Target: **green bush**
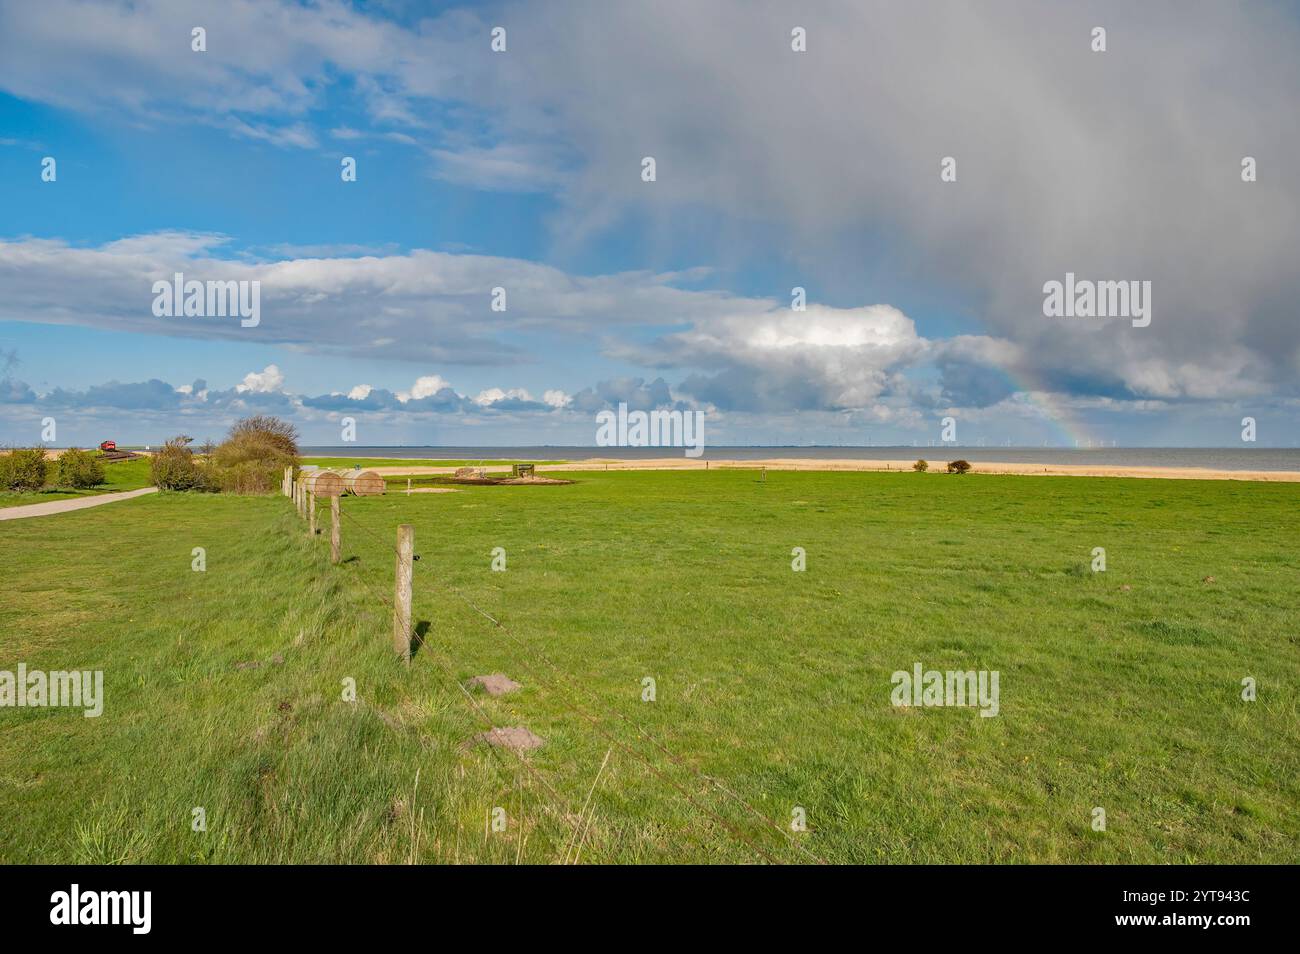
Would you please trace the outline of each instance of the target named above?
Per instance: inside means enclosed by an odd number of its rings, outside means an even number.
[[[913,465],[912,469],[917,472],[925,473],[928,469],[928,462],[923,459],[918,459]]]
[[[150,470],[152,483],[161,489],[182,491],[195,490],[217,490],[215,480],[208,467],[197,460],[189,446],[193,438],[181,435],[168,441],[153,456],[150,463]]]
[[[279,487],[284,468],[298,465],[297,431],[292,425],[273,417],[259,415],[243,419],[236,423],[219,446],[204,445],[202,456],[193,454],[191,437],[181,435],[167,442],[154,456],[151,462],[151,476],[156,487],[173,490],[202,490],[241,493],[266,493]]]
[[[15,448],[5,456],[5,465],[3,473],[4,485],[6,489],[23,491],[36,491],[45,486],[49,476],[49,464],[42,446],[30,448]]]
[[[298,465],[297,430],[290,424],[270,416],[256,416],[240,420],[231,429],[226,438],[211,454],[221,490],[238,493],[266,493],[278,488],[285,468]]]
[[[105,477],[104,466],[98,458],[89,452],[76,448],[70,448],[62,453],[57,460],[56,475],[56,482],[59,486],[80,489],[92,488],[103,483]]]
[[[967,461],[962,459],[947,463],[947,473],[964,474],[971,470],[971,464]]]

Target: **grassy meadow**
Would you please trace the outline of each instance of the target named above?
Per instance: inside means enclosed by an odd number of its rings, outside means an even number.
[[[285,498],[160,494],[81,512],[0,524],[0,669],[103,669],[106,701],[99,719],[62,709],[0,709],[0,862],[871,862],[1292,863],[1300,853],[1300,633],[1297,487],[1285,484],[1074,478],[721,471],[574,473],[569,486],[466,486],[449,493],[343,499],[343,564],[329,565],[327,508],[314,541]],[[924,668],[1000,671],[1000,715],[983,719],[976,708],[892,707],[892,672]],[[407,670],[389,654],[394,533],[400,522],[415,526],[414,612],[424,641]],[[493,724],[528,727],[546,743],[526,756],[465,744]],[[457,684],[498,671],[523,684],[514,695],[468,699]],[[1106,572],[1091,572],[1092,549],[1106,548]],[[792,572],[792,547],[806,550],[807,571]],[[794,808],[805,810],[808,831],[789,831]],[[193,808],[205,808],[207,832],[192,832]],[[206,571],[191,570],[193,547],[206,548]],[[1246,676],[1257,680],[1258,701],[1240,698]],[[1106,809],[1106,831],[1092,830],[1093,808]],[[496,547],[505,548],[506,572],[490,569]],[[493,809],[504,808],[505,831],[492,831]],[[642,701],[645,678],[655,680],[655,701]],[[342,699],[346,680],[355,680],[357,702]]]

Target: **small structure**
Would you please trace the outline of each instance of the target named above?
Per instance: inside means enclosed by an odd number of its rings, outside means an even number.
[[[301,477],[305,489],[318,497],[334,497],[341,496],[345,490],[343,477],[332,471],[318,469],[304,472]]]
[[[373,471],[361,470],[348,473],[342,480],[347,491],[357,496],[373,496],[384,495],[386,491],[386,484],[382,476]]]
[[[531,463],[517,463],[512,465],[512,477],[514,478],[535,476],[535,465]]]

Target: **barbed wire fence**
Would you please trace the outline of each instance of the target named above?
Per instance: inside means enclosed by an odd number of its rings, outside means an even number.
[[[434,576],[432,566],[412,552],[410,566],[420,565],[420,584],[458,600],[504,635],[519,653],[512,657],[529,676],[565,709],[589,725],[593,731],[620,752],[641,765],[758,858],[773,864],[785,863],[746,831],[670,776],[653,759],[659,756],[695,779],[703,791],[716,791],[725,805],[756,820],[762,831],[780,833],[784,842],[814,864],[827,862],[803,843],[798,834],[768,816],[723,781],[696,768],[639,723],[622,712],[602,705],[597,695],[581,685],[544,652],[526,641],[498,618],[487,611],[458,588]],[[419,633],[408,603],[404,617],[397,604],[360,573],[355,576],[379,602],[391,610],[395,619],[406,618],[407,663],[415,651],[431,659],[459,689],[476,717],[486,725],[489,735],[501,729],[456,674],[452,659],[430,645],[427,636]],[[560,808],[568,801],[523,753],[505,745],[522,768],[556,801],[542,807],[571,828],[578,855],[587,832],[581,821],[587,806],[575,821],[573,814]],[[358,520],[339,503],[337,513],[383,552],[391,551],[400,561],[404,555],[399,547],[384,539],[380,533]],[[606,723],[615,720],[630,728],[640,742],[658,754],[644,752],[610,732]],[[315,495],[308,492],[298,514],[307,519],[313,539],[315,535]],[[495,744],[486,746],[500,766],[506,765]],[[581,704],[573,696],[584,695],[590,705]],[[597,709],[605,718],[592,713]]]

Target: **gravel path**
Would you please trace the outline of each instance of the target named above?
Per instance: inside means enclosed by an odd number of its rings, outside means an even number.
[[[128,491],[103,494],[94,496],[27,505],[0,508],[0,521],[47,515],[89,508],[116,501],[128,499],[157,492],[156,486]]]

